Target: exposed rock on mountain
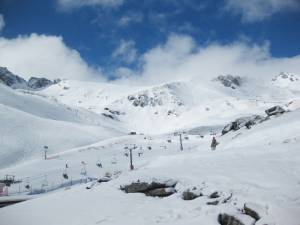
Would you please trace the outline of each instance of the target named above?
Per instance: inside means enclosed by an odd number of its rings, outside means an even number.
[[[248,128],[249,128],[254,125],[262,122],[266,120],[267,120],[267,118],[259,115],[252,115],[254,116],[246,117],[241,117],[230,123],[225,126],[222,131],[222,136],[230,131],[234,131],[238,130],[243,127],[245,126]]]
[[[242,81],[241,77],[237,76],[229,75],[221,75],[217,77],[216,80],[221,82],[225,87],[232,87],[230,88],[235,89],[239,86],[241,86]]]
[[[49,86],[57,83],[61,81],[59,79],[52,81],[45,78],[43,78],[31,77],[28,81],[27,83],[28,87],[32,88],[33,89],[38,89],[45,88]]]
[[[5,67],[0,67],[0,83],[2,83],[14,89],[20,89],[39,90],[45,88],[49,86],[57,83],[61,81],[59,79],[52,81],[45,78],[42,78],[32,77],[27,81],[21,77],[12,73]]]
[[[5,67],[0,67],[0,83],[4,83],[3,84],[15,89],[18,88],[27,88],[27,84],[26,80],[12,73]]]

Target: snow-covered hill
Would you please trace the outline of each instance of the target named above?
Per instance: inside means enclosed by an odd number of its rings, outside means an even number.
[[[115,83],[102,83],[64,80],[40,90],[24,88],[14,89],[0,84],[0,178],[7,174],[15,175],[21,182],[11,185],[7,192],[14,197],[31,194],[36,199],[0,209],[0,224],[22,225],[27,224],[63,225],[86,224],[197,224],[214,225],[227,223],[219,221],[228,214],[245,225],[299,225],[300,217],[299,167],[300,159],[299,149],[300,139],[300,95],[299,78],[296,74],[282,73],[267,81],[229,75],[221,75],[209,81],[189,80],[172,82],[150,86],[140,85],[132,86]],[[126,193],[119,187],[133,183],[144,186],[144,190],[137,193]],[[129,148],[133,151],[134,171],[129,170]],[[214,152],[210,148],[212,136],[216,136],[219,144]],[[275,105],[276,115],[267,115],[265,111]],[[48,146],[48,160],[43,159],[44,146]],[[245,203],[260,216],[252,214],[244,207]],[[153,198],[148,195],[160,195],[169,195],[165,198]],[[153,189],[145,190],[146,182],[150,182]],[[183,141],[183,152],[180,147],[180,136]],[[221,131],[226,125],[226,133]],[[189,201],[185,198],[195,198]]]
[[[49,152],[55,153],[69,148],[89,144],[102,139],[122,134],[122,129],[96,114],[79,109],[75,109],[40,97],[13,90],[0,84],[0,130],[1,138],[0,167],[4,167],[33,157],[42,157],[45,145],[49,147]]]
[[[86,162],[84,167],[90,177],[95,175],[99,177],[112,173],[112,181],[95,185],[90,189],[85,189],[92,184],[82,185],[9,207],[0,210],[1,221],[12,225],[27,224],[43,224],[47,225],[62,224],[84,224],[89,225],[102,223],[107,224],[205,224],[218,225],[218,215],[225,213],[233,216],[247,225],[253,224],[256,220],[242,211],[245,203],[257,212],[260,218],[255,224],[298,225],[300,216],[299,170],[300,155],[298,149],[300,141],[300,111],[296,110],[278,117],[274,117],[263,123],[255,126],[249,130],[245,128],[218,138],[220,144],[215,152],[209,149],[210,135],[200,138],[191,134],[184,142],[184,152],[180,150],[177,136],[151,136],[144,140],[144,136],[129,136],[103,141],[90,146],[65,152],[57,159],[46,161],[41,160],[2,171],[2,173],[15,173],[24,176],[28,174],[35,174],[36,179],[45,180],[40,174],[48,172],[48,185],[63,174],[65,162],[69,165],[68,172],[75,180],[82,168],[80,160]],[[177,193],[165,198],[155,198],[146,196],[141,193],[127,194],[120,190],[120,186],[138,181],[147,182],[153,179],[164,180],[172,179],[177,182],[175,188]],[[134,160],[135,170],[129,173],[129,160],[120,149],[133,143],[142,147],[134,151]],[[193,200],[182,200],[183,193],[189,189],[203,194]],[[100,160],[103,164],[103,168],[98,168],[95,163]],[[34,172],[33,168],[40,168],[40,172]],[[216,197],[211,197],[212,193],[217,191]],[[171,143],[167,143],[166,139],[172,139]],[[152,146],[151,151],[146,146]],[[143,152],[139,158],[138,152]],[[167,147],[161,149],[162,144]],[[31,185],[36,185],[31,180]],[[14,216],[17,212],[19,217]]]

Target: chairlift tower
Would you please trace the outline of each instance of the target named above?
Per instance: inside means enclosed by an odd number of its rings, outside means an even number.
[[[183,147],[182,138],[182,132],[178,132],[174,133],[174,136],[179,136],[180,144],[180,150],[183,151]]]
[[[130,170],[133,170],[134,169],[133,162],[132,150],[136,149],[137,148],[135,144],[134,143],[133,147],[130,147],[128,148],[129,150],[130,155],[129,153],[130,156]]]

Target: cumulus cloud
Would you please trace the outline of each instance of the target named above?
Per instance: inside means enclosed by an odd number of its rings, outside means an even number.
[[[0,14],[0,32],[4,29],[5,25],[5,23],[4,18],[2,14]]]
[[[101,71],[90,67],[87,64],[81,57],[78,51],[72,49],[65,45],[62,38],[58,36],[50,36],[34,34],[27,36],[22,36],[12,39],[0,38],[0,66],[4,66],[13,72],[22,76],[27,79],[31,76],[43,76],[52,79],[57,78],[78,79],[80,80],[103,79]]]
[[[112,54],[112,56],[113,58],[119,60],[117,61],[123,62],[127,64],[133,63],[137,58],[137,50],[135,47],[135,42],[132,40],[121,40],[120,44],[119,45]]]
[[[272,16],[274,14],[285,11],[289,11],[300,10],[300,1],[298,0],[253,0],[249,1],[241,0],[226,0],[225,3],[225,10],[232,12],[237,15],[239,15],[242,17],[242,21],[247,22],[256,22],[261,21]]]
[[[300,74],[300,55],[288,58],[275,58],[270,55],[270,45],[267,41],[259,46],[246,41],[238,41],[231,44],[224,45],[217,43],[211,43],[205,46],[197,46],[192,37],[188,36],[172,34],[164,44],[155,47],[144,54],[140,57],[141,67],[139,71],[121,70],[132,76],[121,78],[119,82],[132,82],[154,84],[179,80],[198,80],[202,82],[208,81],[221,74],[230,74],[243,76],[261,80],[268,80],[282,71],[290,72]]]
[[[111,7],[115,7],[119,6],[123,4],[123,0],[57,0],[57,2],[59,9],[66,10],[70,10],[82,7],[90,6],[94,6]]]

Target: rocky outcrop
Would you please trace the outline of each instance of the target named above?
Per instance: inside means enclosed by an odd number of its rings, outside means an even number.
[[[268,119],[268,118],[258,115],[252,115],[254,116],[246,117],[241,117],[230,123],[225,126],[222,131],[222,135],[223,135],[231,131],[235,131],[240,129],[241,128],[247,126],[245,127],[249,128],[252,126],[262,122]]]
[[[197,193],[195,189],[190,190],[190,189],[187,190],[182,193],[182,199],[185,200],[192,200],[197,198],[201,196],[202,196],[204,195],[200,192]]]
[[[176,192],[175,188],[171,187],[167,188],[158,188],[151,190],[150,190],[145,193],[147,195],[145,196],[160,197],[166,197],[171,195],[175,193]]]
[[[244,205],[243,212],[247,215],[253,218],[257,221],[261,218],[264,213],[264,209],[260,206],[256,204],[252,203],[245,203]]]
[[[27,84],[29,88],[34,89],[40,89],[45,88],[51,85],[58,83],[60,81],[59,79],[57,80],[52,81],[48,79],[44,78],[31,77],[28,81]]]
[[[219,213],[218,220],[219,224],[224,225],[253,225],[255,224],[255,220],[252,218],[248,216],[243,214],[231,215],[230,215],[226,213],[221,213],[220,215]]]
[[[283,109],[283,108],[279,106],[275,106],[270,108],[266,110],[265,109],[265,113],[269,116],[279,115],[284,113],[287,111]]]
[[[18,88],[27,88],[27,84],[26,80],[12,73],[5,67],[0,67],[0,83],[3,83],[5,85],[15,89]]]
[[[171,195],[175,193],[176,192],[175,188],[174,188],[177,182],[172,180],[171,180],[164,182],[152,181],[151,183],[145,182],[139,182],[141,181],[130,183],[132,184],[121,186],[120,189],[122,190],[126,193],[143,193],[147,196],[158,197],[166,197]]]
[[[221,75],[217,77],[216,80],[221,82],[225,87],[229,87],[233,89],[235,89],[240,86],[241,86],[242,82],[242,81],[241,77],[237,76],[229,75]]]
[[[52,81],[45,78],[42,78],[32,77],[27,81],[21,77],[12,73],[5,67],[0,67],[0,83],[1,83],[14,89],[22,89],[35,90],[39,90],[45,88],[49,86],[57,83],[61,81],[59,79]]]

